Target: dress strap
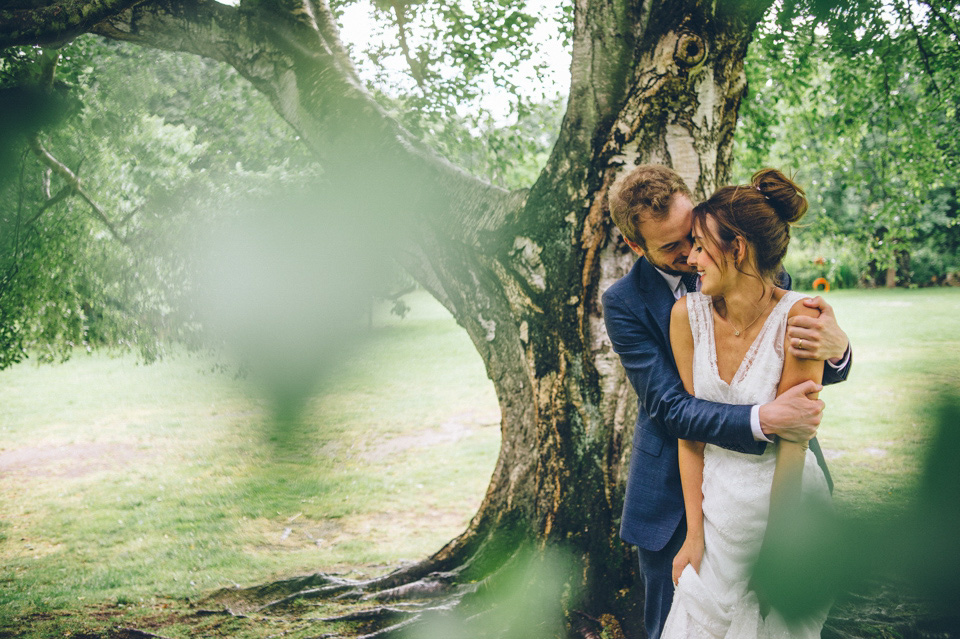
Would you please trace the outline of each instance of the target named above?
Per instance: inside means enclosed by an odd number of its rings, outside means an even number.
[[[771,314],[776,318],[769,323],[774,324],[779,322],[781,318],[785,318],[795,303],[800,300],[811,296],[795,291],[787,291],[771,312]]]
[[[707,348],[712,348],[713,339],[713,327],[711,301],[709,297],[699,292],[691,292],[685,296],[690,324],[693,337],[695,350],[699,349],[702,345]]]

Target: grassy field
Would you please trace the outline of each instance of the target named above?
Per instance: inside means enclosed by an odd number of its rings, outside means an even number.
[[[960,289],[941,288],[905,290],[860,290],[832,292],[825,297],[834,307],[841,325],[846,329],[854,347],[854,367],[848,381],[825,389],[821,396],[827,405],[819,435],[836,484],[834,498],[847,512],[855,512],[881,504],[900,504],[912,494],[915,478],[923,459],[923,447],[929,434],[930,413],[940,391],[960,392]]]
[[[39,367],[28,362],[0,374],[0,629],[17,629],[23,615],[82,608],[88,604],[149,605],[160,597],[193,597],[216,588],[323,570],[379,575],[400,562],[422,558],[464,530],[483,497],[499,448],[499,413],[493,389],[467,336],[440,306],[421,296],[403,322],[385,313],[376,318],[374,336],[310,405],[304,430],[277,447],[264,404],[231,375],[212,371],[210,362],[187,356],[139,367],[133,357],[79,356],[63,365]]]
[[[25,363],[0,374],[0,637],[47,637],[92,631],[127,610],[133,619],[159,613],[175,599],[195,598],[214,589],[325,569],[355,575],[380,573],[402,561],[423,557],[463,530],[481,500],[499,448],[498,411],[492,388],[466,335],[436,303],[420,293],[411,299],[412,313],[402,321],[384,313],[375,317],[373,337],[312,401],[304,427],[278,446],[264,404],[242,383],[200,358],[180,355],[153,366],[138,366],[133,357],[79,356],[64,365],[41,366]],[[960,289],[838,292],[827,295],[855,346],[855,365],[849,382],[823,392],[828,408],[821,436],[835,478],[837,504],[853,513],[880,504],[901,504],[910,496],[928,433],[926,416],[935,389],[960,388]],[[164,636],[190,636],[192,631],[163,628]]]

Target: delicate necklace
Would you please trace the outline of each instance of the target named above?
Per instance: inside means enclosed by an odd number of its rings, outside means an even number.
[[[738,330],[734,325],[732,321],[728,319],[728,321],[734,330],[734,334],[737,338],[744,332],[752,326],[763,314],[773,300],[773,294],[770,299],[760,310],[757,316],[749,323],[741,329]]]

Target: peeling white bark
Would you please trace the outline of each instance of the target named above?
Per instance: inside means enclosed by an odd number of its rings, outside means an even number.
[[[486,332],[485,338],[487,342],[491,342],[495,340],[496,336],[496,327],[497,329],[496,321],[484,319],[482,315],[478,315],[478,322]]]
[[[666,129],[665,140],[673,168],[683,177],[688,186],[695,187],[699,180],[701,172],[700,163],[700,157],[695,146],[694,136],[685,128],[676,124],[667,124]]]
[[[639,140],[636,138],[621,146],[621,152],[611,157],[611,164],[620,164],[627,170],[648,160],[648,158],[644,158],[639,149]]]

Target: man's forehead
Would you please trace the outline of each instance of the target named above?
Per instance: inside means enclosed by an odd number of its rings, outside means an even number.
[[[692,221],[692,204],[689,199],[681,194],[676,194],[671,202],[668,215],[660,219],[648,218],[644,221],[642,231],[650,246],[661,249],[679,241],[686,239],[690,236]]]

